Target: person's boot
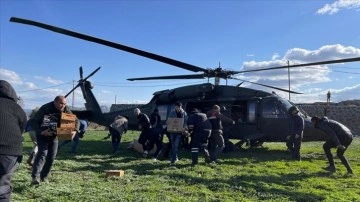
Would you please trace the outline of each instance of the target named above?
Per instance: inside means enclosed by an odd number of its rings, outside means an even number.
[[[33,185],[39,185],[40,183],[39,179],[35,177],[33,177],[31,183]]]
[[[336,170],[335,166],[329,165],[331,166],[329,166],[323,169],[330,172],[331,173],[335,173],[336,171]]]

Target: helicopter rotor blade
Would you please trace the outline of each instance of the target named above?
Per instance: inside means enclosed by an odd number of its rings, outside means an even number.
[[[135,78],[128,78],[127,80],[131,81],[140,80],[154,80],[171,79],[201,79],[205,78],[204,75],[205,74],[194,74],[192,75],[182,75],[166,76],[149,77]]]
[[[323,61],[319,62],[307,63],[294,65],[284,66],[275,67],[258,69],[253,70],[237,71],[233,71],[234,74],[241,73],[251,72],[262,71],[270,70],[281,69],[290,68],[307,66],[320,65],[330,64],[343,63],[352,62],[356,62],[360,61],[360,57],[356,57],[354,58],[350,58],[335,60]]]
[[[74,90],[84,83],[88,78],[92,76],[99,70],[100,70],[101,67],[99,67],[95,70],[84,79],[80,79],[77,85],[64,96],[66,97],[71,94]],[[80,72],[82,71],[82,67],[79,69],[81,69]],[[82,77],[81,75],[80,77]]]
[[[301,93],[289,90],[276,87],[263,84],[253,82],[245,80],[240,79],[233,77],[230,78],[232,79],[239,80],[241,81],[250,83],[266,87],[282,91],[295,94],[304,94],[302,93]]]
[[[9,22],[12,22],[30,25],[38,27],[55,32],[88,41],[100,44],[120,50],[131,53],[151,59],[171,65],[184,69],[195,72],[206,71],[206,69],[199,67],[186,63],[176,60],[159,55],[148,52],[130,47],[109,41],[76,32],[57,27],[42,23],[30,20],[15,17],[11,17]]]

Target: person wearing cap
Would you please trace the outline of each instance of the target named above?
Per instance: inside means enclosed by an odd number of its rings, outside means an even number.
[[[329,166],[324,169],[332,173],[336,171],[333,157],[331,152],[331,148],[337,148],[337,157],[341,160],[342,164],[346,167],[348,174],[353,174],[353,171],[348,161],[345,157],[344,154],[346,150],[353,140],[353,136],[349,128],[338,122],[334,120],[329,119],[325,116],[321,118],[317,117],[312,117],[311,121],[315,128],[322,130],[326,135],[327,139],[323,145],[323,148],[329,163]]]
[[[19,104],[17,103],[18,99],[17,95],[14,89],[11,84],[4,80],[0,80],[0,201],[11,201],[11,194],[13,190],[11,180],[14,173],[22,159],[23,145],[22,143],[24,139],[23,136],[27,122],[27,118],[26,114]]]
[[[191,132],[191,146],[192,162],[192,166],[194,166],[198,164],[198,160],[199,150],[203,151],[204,152],[205,160],[206,162],[210,161],[210,155],[208,151],[208,141],[211,134],[211,130],[212,126],[205,113],[202,113],[199,109],[195,108],[194,107],[190,115],[189,116],[187,122],[189,129],[190,134]]]
[[[215,163],[219,161],[217,159],[219,155],[222,152],[225,147],[225,144],[223,136],[223,128],[222,123],[225,122],[223,123],[235,124],[235,121],[228,117],[227,117],[220,112],[220,108],[218,105],[214,105],[211,110],[207,113],[207,116],[212,126],[211,134],[210,139],[210,162],[208,163]]]
[[[150,134],[150,127],[151,129],[149,117],[146,114],[142,113],[141,112],[139,108],[135,108],[134,111],[134,113],[138,120],[138,127],[141,131],[140,135],[138,139],[138,142],[142,145],[144,153],[143,152],[143,157],[145,157],[146,158],[149,152],[148,143],[149,138]]]
[[[292,159],[299,161],[301,161],[301,152],[300,154],[302,140],[303,136],[304,127],[305,127],[304,123],[304,119],[299,115],[299,110],[296,106],[291,106],[288,111],[290,113],[291,117],[289,135],[287,136],[287,140],[286,144],[288,148],[288,150],[292,152]]]
[[[171,156],[170,165],[175,165],[175,163],[178,159],[178,152],[181,141],[183,135],[187,129],[187,118],[188,120],[187,113],[184,111],[182,107],[182,103],[178,102],[176,102],[174,106],[174,109],[170,112],[169,117],[170,118],[182,118],[184,119],[183,124],[183,130],[185,130],[181,133],[170,133],[170,139],[172,147],[171,150]]]

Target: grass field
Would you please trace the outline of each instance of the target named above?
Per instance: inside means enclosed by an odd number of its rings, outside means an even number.
[[[327,161],[322,149],[323,142],[311,142],[303,143],[302,151],[303,157],[301,162],[291,161],[284,143],[265,143],[262,148],[251,148],[239,149],[233,152],[222,154],[220,163],[215,165],[205,164],[203,156],[199,159],[200,163],[195,167],[190,166],[191,162],[190,151],[180,151],[180,160],[175,167],[170,167],[168,159],[161,159],[157,161],[142,158],[141,154],[126,149],[130,141],[138,137],[138,132],[130,131],[123,136],[120,153],[116,157],[111,157],[111,140],[101,140],[107,135],[107,131],[88,131],[80,143],[77,155],[73,156],[69,154],[71,143],[61,149],[53,166],[49,183],[43,183],[38,186],[30,185],[31,179],[29,167],[23,162],[16,171],[12,181],[13,186],[12,201],[82,201],[86,202],[93,201],[132,201],[136,202],[147,201],[251,201],[360,201],[360,138],[356,138],[345,154],[354,170],[355,175],[347,175],[346,170],[337,157],[334,157],[338,172],[331,174],[321,169],[327,166]],[[105,170],[118,169],[126,171],[122,178],[106,177]],[[25,162],[32,146],[27,133],[25,134],[24,151]]]

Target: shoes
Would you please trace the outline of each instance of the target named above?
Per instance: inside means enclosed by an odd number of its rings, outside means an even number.
[[[144,151],[143,156],[145,158],[147,158],[148,154],[148,151]]]
[[[292,160],[293,160],[301,162],[301,156],[292,156]]]
[[[334,166],[329,166],[325,168],[323,168],[323,169],[332,173],[335,173],[336,171],[336,170]]]
[[[157,158],[153,158],[153,161],[156,162],[157,160]]]
[[[48,183],[49,182],[47,177],[43,177],[45,178],[41,178],[40,181],[43,183]]]
[[[40,183],[38,179],[39,178],[32,178],[31,184],[34,185],[39,185]]]

